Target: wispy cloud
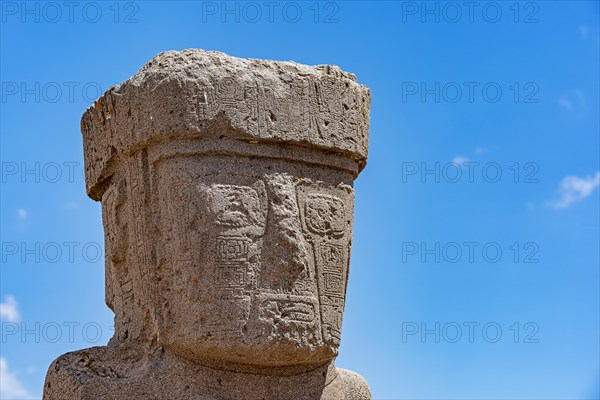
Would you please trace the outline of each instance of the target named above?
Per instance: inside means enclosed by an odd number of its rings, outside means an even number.
[[[585,39],[588,37],[589,33],[590,30],[588,26],[584,24],[583,24],[579,26],[579,32],[582,38]]]
[[[17,301],[12,295],[7,295],[5,298],[5,302],[0,303],[0,319],[6,320],[8,322],[17,322],[20,318]]]
[[[469,161],[470,161],[469,158],[462,156],[457,156],[453,158],[452,161],[454,163],[461,165]]]
[[[22,208],[18,208],[20,209],[17,209],[17,214],[19,218],[19,219],[24,220],[26,217],[27,219],[28,214],[27,210],[26,210]]]
[[[472,160],[471,157],[463,155],[457,155],[450,161],[452,162],[461,165]],[[482,155],[489,151],[485,148],[479,146],[474,148],[473,152],[475,157],[473,158],[477,158]]]
[[[559,106],[567,110],[573,111],[577,111],[582,112],[587,111],[587,104],[586,97],[582,90],[576,89],[578,90],[574,90],[569,94],[560,96],[557,101]]]
[[[558,104],[562,107],[568,110],[570,110],[573,108],[573,104],[572,103],[569,99],[564,96],[561,96],[558,100]]]
[[[5,358],[0,357],[0,398],[13,399],[22,399],[31,398],[31,394],[26,389],[23,384],[19,379],[17,374],[9,370],[8,364]]]
[[[568,207],[574,203],[580,201],[585,198],[589,197],[600,184],[600,171],[598,171],[595,176],[590,176],[583,178],[575,176],[568,176],[562,179],[558,192],[558,196],[556,200],[548,201],[546,204],[551,207],[557,209],[562,209]]]

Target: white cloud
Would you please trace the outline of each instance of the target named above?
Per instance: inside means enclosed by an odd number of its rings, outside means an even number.
[[[24,219],[28,216],[28,212],[24,209],[20,208],[17,211],[17,212],[19,219]]]
[[[18,307],[16,300],[13,296],[9,295],[5,298],[5,303],[0,303],[0,319],[6,319],[7,322],[17,322],[20,318],[19,314]]]
[[[582,90],[577,89],[571,91],[569,95],[563,95],[558,98],[558,104],[565,109],[570,110],[581,112],[587,111],[587,102],[586,97]]]
[[[8,364],[5,358],[0,357],[0,398],[15,399],[21,398],[23,399],[27,398],[31,398],[31,396],[25,388],[21,381],[18,378],[17,374],[11,371],[9,371]]]
[[[552,201],[547,202],[547,205],[553,208],[560,209],[565,208],[578,201],[590,196],[600,184],[600,171],[594,176],[589,176],[585,178],[580,178],[576,176],[568,176],[562,179],[560,185],[558,198]]]
[[[460,165],[462,165],[466,163],[471,161],[471,157],[462,155],[457,155],[450,161],[453,163]],[[489,151],[485,148],[479,146],[474,148],[474,152],[475,156],[480,156]]]
[[[558,104],[562,107],[569,110],[573,108],[573,105],[571,101],[564,96],[561,96],[558,101]]]
[[[469,158],[462,156],[457,156],[452,159],[452,162],[460,165],[464,164],[464,163],[469,161]]]

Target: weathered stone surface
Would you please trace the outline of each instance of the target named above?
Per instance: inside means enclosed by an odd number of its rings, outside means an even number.
[[[128,81],[109,90],[84,115],[81,121],[86,159],[86,177],[88,192],[94,199],[100,200],[98,185],[112,173],[112,164],[119,154],[129,153],[157,142],[189,138],[204,138],[222,134],[216,125],[224,119],[229,127],[228,137],[249,140],[273,141],[326,149],[342,153],[357,161],[361,170],[366,163],[367,152],[370,91],[364,86],[357,84],[355,76],[330,65],[311,67],[295,63],[235,58],[222,53],[193,50],[185,50],[181,52],[171,51],[159,54]]]
[[[356,83],[355,77],[333,66],[310,67],[293,63],[239,59],[215,52],[187,50],[160,53],[127,82],[109,90],[82,117],[87,191],[94,200],[101,200],[106,248],[106,303],[115,313],[115,334],[108,345],[62,355],[49,368],[44,391],[44,399],[371,399],[367,382],[356,374],[333,366],[339,347],[350,257],[354,201],[353,182],[367,161],[370,90]]]

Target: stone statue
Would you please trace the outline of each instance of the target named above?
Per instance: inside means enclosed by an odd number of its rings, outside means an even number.
[[[338,354],[350,258],[353,220],[353,182],[367,162],[370,90],[356,82],[356,77],[333,66],[310,67],[294,63],[235,58],[222,53],[194,49],[161,53],[126,82],[107,91],[81,118],[87,195],[102,204],[106,252],[106,304],[115,312],[115,334],[107,346],[95,347],[62,355],[48,368],[43,399],[371,399],[368,383],[356,373],[334,367],[333,361]]]

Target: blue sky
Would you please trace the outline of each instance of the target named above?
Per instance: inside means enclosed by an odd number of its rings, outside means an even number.
[[[235,56],[295,61],[307,64],[338,64],[372,89],[369,164],[356,182],[355,234],[341,350],[336,365],[359,372],[369,381],[375,399],[599,399],[599,294],[599,11],[599,2],[413,2],[169,2],[2,2],[1,7],[1,228],[0,313],[3,328],[0,343],[1,399],[40,398],[46,369],[53,359],[68,351],[106,343],[111,336],[112,314],[104,303],[101,206],[85,196],[80,116],[93,100],[112,85],[127,79],[158,52],[191,47],[222,51]]]

